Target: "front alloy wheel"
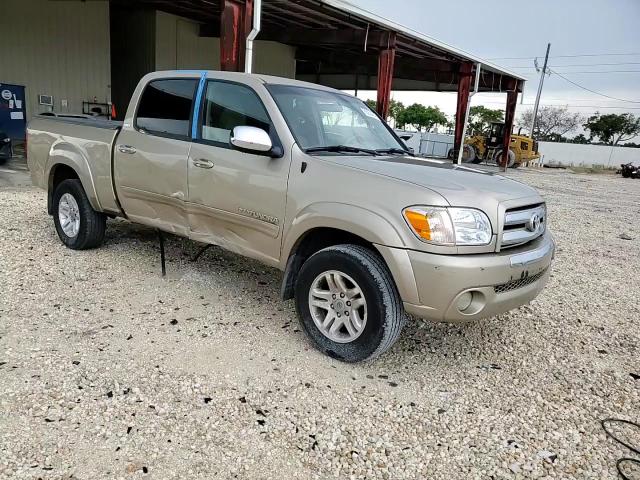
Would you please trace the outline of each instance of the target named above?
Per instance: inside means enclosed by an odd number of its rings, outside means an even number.
[[[309,307],[314,322],[319,331],[329,339],[338,343],[348,343],[357,339],[363,333],[367,319],[367,305],[363,292],[356,282],[349,276],[342,272],[332,270],[319,274],[314,281],[309,293]]]

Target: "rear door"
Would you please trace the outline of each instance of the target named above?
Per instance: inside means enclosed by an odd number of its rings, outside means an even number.
[[[232,148],[229,143],[231,131],[237,126],[250,126],[260,128],[268,132],[274,145],[281,147],[277,132],[261,98],[255,90],[248,85],[222,80],[209,80],[206,85],[200,109],[202,114],[197,127],[196,137],[192,146],[188,165],[189,209],[190,236],[197,240],[217,244],[236,252],[276,265],[280,255],[280,239],[285,211],[286,191],[291,156],[285,155],[280,158],[241,152]]]
[[[183,235],[188,235],[188,221],[185,209],[185,202],[187,194],[187,161],[191,144],[191,121],[195,93],[199,78],[159,78],[152,80],[144,87],[134,117],[126,119],[121,132],[117,137],[114,155],[114,173],[120,201],[125,212],[131,220]]]

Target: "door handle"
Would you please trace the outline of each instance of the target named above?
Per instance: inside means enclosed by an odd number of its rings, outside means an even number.
[[[118,146],[118,150],[120,153],[127,154],[134,154],[136,153],[136,149],[133,147],[129,145],[120,145]]]
[[[210,169],[214,167],[214,163],[212,161],[205,159],[194,159],[193,162],[194,166],[201,168],[208,169]]]

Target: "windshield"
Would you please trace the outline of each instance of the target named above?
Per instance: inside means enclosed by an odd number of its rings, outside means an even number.
[[[303,150],[320,152],[325,150],[333,152],[360,153],[374,154],[378,151],[399,150],[406,151],[406,148],[374,112],[362,101],[354,97],[344,94],[304,87],[281,85],[269,85],[268,89],[274,98],[297,142]]]

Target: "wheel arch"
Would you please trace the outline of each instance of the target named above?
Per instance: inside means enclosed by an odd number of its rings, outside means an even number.
[[[51,215],[53,207],[53,194],[57,185],[62,181],[68,179],[79,179],[93,209],[97,211],[102,211],[87,158],[83,155],[71,144],[67,142],[57,142],[51,148],[47,163],[46,171],[48,198],[48,211]]]
[[[285,300],[293,298],[294,288],[299,270],[306,259],[318,251],[331,246],[343,244],[355,244],[367,248],[380,257],[389,270],[395,284],[403,297],[403,293],[410,295],[403,287],[407,282],[398,276],[405,271],[408,259],[401,236],[394,226],[377,214],[359,207],[340,205],[325,205],[330,211],[318,205],[300,215],[293,222],[283,244],[281,266],[284,272],[280,296]],[[401,255],[388,255],[389,247]],[[398,265],[398,259],[404,254],[406,262],[401,257]]]

